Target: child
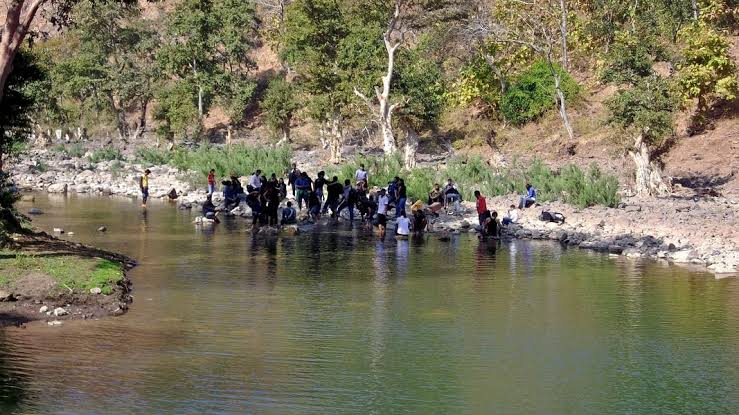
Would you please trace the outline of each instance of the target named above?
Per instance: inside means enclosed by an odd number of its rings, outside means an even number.
[[[139,180],[140,189],[142,194],[142,207],[146,207],[147,201],[149,197],[149,176],[151,172],[148,168],[144,171],[144,175],[141,176]]]
[[[214,193],[216,184],[215,171],[214,169],[211,169],[207,177],[208,187],[208,194],[211,195]]]

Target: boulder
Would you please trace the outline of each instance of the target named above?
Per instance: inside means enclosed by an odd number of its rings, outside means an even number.
[[[460,226],[462,229],[466,229],[470,228],[471,224],[466,220],[463,220],[460,225]]]
[[[67,193],[68,189],[68,185],[65,183],[56,183],[51,185],[47,188],[47,192],[52,193]]]
[[[40,209],[36,208],[31,208],[30,210],[29,208],[28,214],[33,215],[41,215],[45,213]]]
[[[74,187],[74,191],[78,193],[89,193],[91,189],[91,187],[87,184],[79,184]]]
[[[69,314],[68,311],[61,307],[58,307],[53,310],[54,317],[55,316],[63,316]]]
[[[689,249],[684,250],[671,253],[670,257],[673,261],[678,262],[684,263],[689,262],[693,259],[697,257],[696,251]]]
[[[97,230],[99,232],[106,232],[107,230],[108,229],[104,226],[100,226]]]
[[[4,290],[0,290],[0,302],[13,301],[14,299],[13,294],[9,292]]]
[[[44,313],[48,312],[49,307],[45,305],[41,307],[40,306],[39,313]]]
[[[63,234],[64,233],[64,229],[62,228],[53,228],[53,233]]]
[[[623,253],[624,249],[622,246],[616,245],[609,245],[608,248],[608,252],[611,254],[615,254],[619,255]]]

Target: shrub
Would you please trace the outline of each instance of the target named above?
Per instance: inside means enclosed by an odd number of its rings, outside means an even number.
[[[93,163],[97,163],[102,161],[125,160],[122,154],[119,149],[105,147],[101,149],[96,150],[87,158]]]
[[[279,174],[288,170],[291,162],[292,150],[288,147],[251,147],[244,145],[235,145],[228,147],[213,147],[204,145],[193,151],[177,150],[173,152],[170,164],[181,170],[191,170],[206,176],[210,169],[215,169],[219,176],[226,176],[232,174],[240,175],[249,174],[259,168],[267,174],[274,172]]]
[[[51,150],[60,153],[64,154],[69,157],[79,158],[83,157],[86,152],[85,148],[81,144],[75,143],[77,144],[59,145],[55,146],[51,148]]]
[[[136,163],[148,165],[163,165],[167,164],[171,161],[174,153],[165,149],[147,148],[138,148],[135,153],[135,157]]]
[[[485,196],[501,196],[523,191],[527,182],[531,183],[537,188],[539,201],[549,201],[558,200],[581,207],[600,205],[614,207],[619,203],[617,177],[610,175],[604,175],[594,164],[586,172],[574,165],[568,165],[556,172],[540,161],[536,160],[525,166],[514,162],[512,166],[496,172],[479,156],[464,159],[458,158],[449,162],[446,168],[421,167],[409,171],[403,169],[398,156],[375,158],[363,156],[352,162],[326,169],[328,177],[335,175],[341,180],[354,177],[355,169],[360,163],[364,163],[370,174],[370,185],[384,187],[397,175],[405,179],[409,199],[425,201],[434,183],[444,184],[448,178],[452,179],[465,200],[473,200],[473,191],[480,190]]]
[[[516,78],[502,98],[501,103],[501,110],[506,120],[515,125],[521,125],[536,119],[555,106],[555,82],[549,66],[545,61],[538,61],[527,70]],[[577,82],[564,70],[555,64],[554,70],[561,74],[561,88],[567,100],[571,99],[578,95],[579,89]]]

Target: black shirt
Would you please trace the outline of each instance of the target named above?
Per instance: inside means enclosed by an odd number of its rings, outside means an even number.
[[[327,180],[325,178],[319,177],[314,181],[314,190],[322,193],[323,191],[323,187],[327,184]]]
[[[407,198],[406,193],[406,186],[404,185],[399,185],[398,188],[398,192],[399,198]]]

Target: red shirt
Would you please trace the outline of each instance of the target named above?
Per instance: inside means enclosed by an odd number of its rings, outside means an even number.
[[[487,209],[485,196],[481,196],[477,198],[476,204],[478,215],[484,213]]]
[[[207,179],[209,184],[215,184],[215,174],[211,173],[209,173]]]

